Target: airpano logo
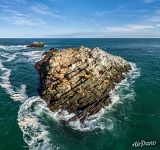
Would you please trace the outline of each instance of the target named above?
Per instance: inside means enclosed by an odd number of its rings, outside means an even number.
[[[135,141],[132,145],[132,147],[136,148],[137,147],[143,147],[154,146],[158,143],[155,141],[148,141],[142,140],[140,141]]]

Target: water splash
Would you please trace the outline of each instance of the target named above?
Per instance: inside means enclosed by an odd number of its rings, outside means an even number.
[[[2,49],[8,51],[13,50],[11,51],[16,50],[20,50],[28,48],[26,46],[28,45],[0,45],[0,49]]]
[[[30,52],[25,52],[19,53],[24,56],[28,59],[29,62],[35,63],[43,58],[43,55],[44,51],[28,51]]]
[[[30,150],[42,150],[46,149],[48,150],[55,149],[59,149],[55,146],[54,146],[49,137],[49,134],[47,126],[46,126],[42,123],[40,115],[42,112],[46,112],[49,111],[45,102],[39,97],[37,95],[26,100],[21,106],[18,113],[18,122],[19,126],[23,133],[23,137],[25,141],[28,145]]]
[[[22,84],[20,88],[21,89],[15,90],[10,81],[11,69],[8,69],[3,66],[2,62],[0,62],[0,69],[2,73],[1,72],[0,81],[0,86],[4,89],[6,90],[7,94],[9,94],[11,98],[15,101],[19,101],[23,102],[27,97],[27,95],[25,93],[26,89],[26,85]]]
[[[13,54],[4,52],[0,52],[0,56],[4,58],[5,60],[5,62],[10,62],[16,59],[16,54]]]

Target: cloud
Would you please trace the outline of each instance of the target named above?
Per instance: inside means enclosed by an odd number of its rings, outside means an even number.
[[[16,16],[15,15],[13,16],[3,18],[12,24],[17,25],[21,25],[36,26],[45,25],[48,23],[40,19],[30,18],[31,17],[21,15],[20,17],[20,15]]]
[[[144,3],[152,3],[156,1],[157,0],[144,0]]]
[[[155,28],[154,26],[150,25],[135,24],[133,25],[128,25],[117,27],[118,26],[112,27],[107,27],[105,28],[107,32],[111,32],[124,33],[132,33],[142,31],[146,30],[145,31]]]
[[[16,2],[23,3],[27,3],[27,0],[15,0]]]
[[[59,18],[64,19],[65,17],[58,14],[58,11],[54,11],[50,9],[47,5],[40,3],[37,2],[35,3],[30,7],[31,11],[40,15],[47,15],[55,18]]]
[[[1,11],[1,15],[0,19],[4,21],[6,21],[11,24],[18,25],[29,25],[27,26],[42,25],[47,24],[47,22],[46,22],[40,18],[35,18],[32,14],[26,13],[23,12],[23,14],[21,11],[14,9],[16,8],[11,5],[7,4],[1,4],[0,7]]]
[[[87,29],[83,29],[83,31],[79,30],[72,31],[72,30],[70,31],[61,33],[59,32],[56,34],[44,35],[47,37],[84,37],[88,38],[93,37],[95,38],[100,37],[100,38],[105,37],[103,38],[110,37],[150,37],[159,36],[160,34],[160,24],[154,25],[136,24],[129,24],[131,25],[116,26],[102,27],[97,30],[94,29],[96,28],[88,28],[88,31]]]
[[[58,19],[62,19],[66,18],[58,14],[58,11],[52,11],[48,6],[41,3],[35,2],[30,4],[25,0],[15,0],[10,2],[8,1],[4,1],[4,2],[0,4],[0,20],[6,21],[10,24],[19,25],[36,26],[44,25],[48,24],[48,21],[46,17],[47,16]],[[17,7],[16,5],[20,6],[22,7]]]
[[[21,25],[34,26],[46,25],[48,23],[43,20],[38,18],[34,18],[28,15],[25,15],[18,12],[14,12],[16,13],[12,13],[12,15],[6,16],[1,17],[1,19],[5,20],[6,21],[11,24],[17,25]]]
[[[120,8],[115,9],[106,11],[98,11],[93,13],[94,16],[99,17],[103,17],[107,16],[110,17],[108,16],[113,15],[118,16],[116,15],[121,16],[127,16],[125,15],[134,16],[132,15],[136,16],[141,15],[141,16],[147,14],[151,13],[150,12],[150,10],[144,9],[136,9],[132,10]]]
[[[37,3],[33,4],[30,8],[33,12],[43,15],[50,15],[53,13],[49,10],[48,6],[45,5],[40,3]]]

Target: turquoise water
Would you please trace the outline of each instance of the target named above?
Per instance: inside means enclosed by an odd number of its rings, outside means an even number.
[[[160,150],[160,66],[160,39],[0,39],[0,150],[12,150],[40,149],[79,150],[128,150],[133,149],[156,150]],[[134,70],[128,74],[127,79],[123,81],[120,85],[117,85],[115,90],[111,92],[111,97],[114,104],[102,111],[91,119],[86,121],[83,125],[78,122],[73,122],[71,126],[66,126],[62,125],[58,122],[58,118],[65,116],[63,115],[60,116],[48,110],[44,101],[40,99],[37,93],[37,89],[39,85],[39,79],[38,74],[34,67],[34,63],[38,60],[42,58],[41,54],[52,47],[59,49],[69,47],[78,47],[83,44],[88,47],[99,47],[112,54],[122,56],[131,63]],[[36,49],[26,48],[25,46],[33,41],[40,41],[45,42],[46,46],[42,49]],[[140,142],[141,140],[150,141],[157,141],[155,146],[132,147],[132,144],[137,141]]]

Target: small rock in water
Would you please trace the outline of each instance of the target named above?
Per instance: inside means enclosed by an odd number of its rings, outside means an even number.
[[[114,89],[115,83],[119,83],[120,81],[124,79],[124,73],[127,73],[131,68],[130,64],[127,61],[120,57],[112,55],[104,51],[99,48],[89,48],[82,46],[79,48],[69,48],[58,51],[54,49],[44,53],[45,57],[41,60],[36,63],[36,67],[39,72],[41,85],[40,86],[40,94],[42,98],[46,101],[51,111],[66,110],[70,113],[74,113],[75,115],[67,120],[64,120],[67,122],[78,119],[82,121],[86,118],[98,112],[103,108],[111,103],[109,96],[109,92]]]
[[[33,42],[32,44],[28,45],[27,46],[27,47],[36,48],[44,47],[44,43],[40,42]]]

